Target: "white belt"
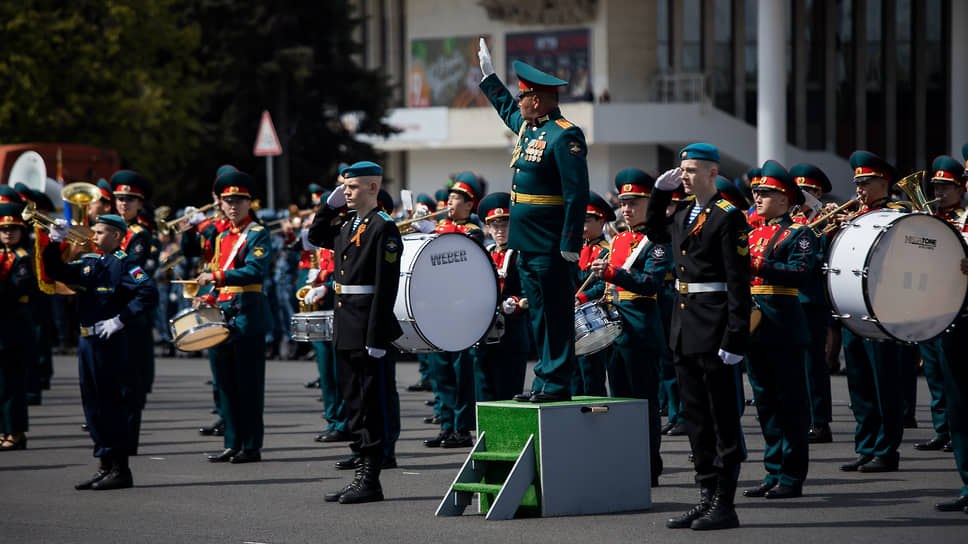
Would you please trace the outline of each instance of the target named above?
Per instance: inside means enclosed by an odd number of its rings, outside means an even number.
[[[677,292],[681,294],[706,293],[719,292],[723,292],[727,291],[727,286],[726,282],[713,282],[691,283],[687,283],[676,280],[675,287]]]
[[[344,295],[350,295],[375,294],[375,285],[345,285],[336,283],[333,288],[337,294]]]

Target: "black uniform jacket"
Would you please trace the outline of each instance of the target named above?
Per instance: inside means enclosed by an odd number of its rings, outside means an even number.
[[[397,295],[403,246],[399,230],[389,215],[376,209],[370,211],[354,230],[355,211],[351,211],[344,222],[333,224],[339,212],[323,205],[309,230],[308,240],[315,245],[332,249],[334,253],[334,286],[337,292],[334,316],[334,345],[336,349],[362,349],[366,347],[387,349],[393,341],[403,334],[394,312],[394,304]],[[352,286],[373,286],[373,294],[345,294],[340,292],[343,285]]]
[[[750,280],[750,263],[748,243],[748,223],[742,211],[726,201],[721,199],[707,203],[693,222],[687,226],[686,221],[695,203],[680,208],[671,218],[667,218],[665,211],[672,197],[671,191],[654,190],[649,201],[645,233],[653,242],[664,243],[671,242],[675,265],[674,273],[682,283],[726,282],[727,292],[678,294],[674,305],[670,328],[670,346],[684,355],[716,352],[721,349],[734,354],[744,354],[747,348],[751,307]]]

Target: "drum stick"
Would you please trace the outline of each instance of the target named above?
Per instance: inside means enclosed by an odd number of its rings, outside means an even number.
[[[589,275],[577,291],[575,297],[582,292],[587,288],[591,281],[595,277],[594,273],[589,272]],[[609,253],[609,249],[605,248],[598,257],[598,259],[602,259],[606,257]]]
[[[197,282],[195,279],[185,280],[181,279],[177,279],[175,280],[170,280],[170,283],[175,284],[197,284]]]

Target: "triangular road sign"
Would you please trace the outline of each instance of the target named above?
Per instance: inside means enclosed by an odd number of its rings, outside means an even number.
[[[270,115],[268,111],[263,111],[261,120],[253,152],[255,156],[267,156],[282,155],[282,150],[281,145],[273,125]]]

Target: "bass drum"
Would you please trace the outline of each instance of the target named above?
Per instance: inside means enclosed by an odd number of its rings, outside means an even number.
[[[968,293],[968,278],[960,270],[960,261],[968,255],[968,249],[959,233],[947,222],[931,215],[884,210],[876,210],[859,216],[844,225],[831,242],[827,270],[828,291],[835,314],[848,329],[860,336],[875,339],[920,342],[937,337],[950,326],[964,307]]]
[[[423,353],[443,351],[457,352],[470,347],[486,336],[495,318],[499,294],[497,273],[489,255],[477,242],[460,233],[404,235],[399,286],[394,311],[404,334],[393,343],[400,350],[413,353]]]

